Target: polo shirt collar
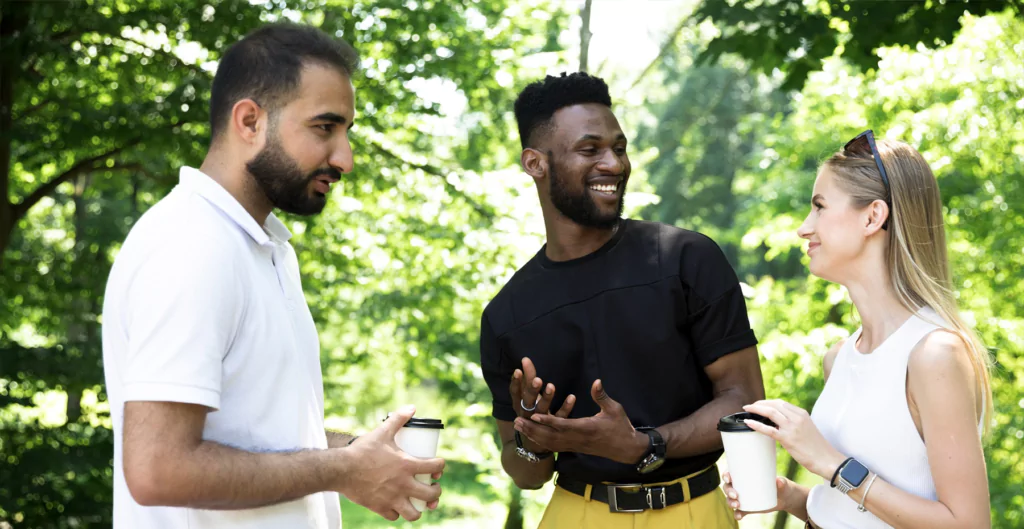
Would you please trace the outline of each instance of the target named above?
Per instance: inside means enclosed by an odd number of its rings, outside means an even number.
[[[223,212],[249,235],[257,244],[262,245],[273,244],[272,238],[281,242],[288,241],[292,234],[274,214],[270,213],[262,228],[257,222],[233,196],[217,182],[204,173],[195,168],[184,166],[180,169],[179,180],[180,184],[194,191]]]

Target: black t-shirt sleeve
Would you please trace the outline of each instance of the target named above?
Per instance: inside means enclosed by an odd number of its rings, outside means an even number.
[[[485,312],[481,319],[480,343],[481,365],[482,373],[492,395],[492,416],[498,420],[513,421],[517,416],[512,405],[509,385],[515,368],[501,350],[500,344]]]
[[[681,253],[680,266],[680,276],[688,310],[688,318],[683,324],[692,341],[695,355],[700,365],[706,366],[726,355],[757,344],[756,337],[751,329],[744,299],[738,278],[719,246],[707,236],[699,235],[695,238],[687,241]]]

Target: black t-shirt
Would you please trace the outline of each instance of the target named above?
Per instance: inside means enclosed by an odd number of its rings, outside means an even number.
[[[705,235],[657,223],[624,220],[611,240],[595,252],[572,261],[554,262],[546,257],[544,248],[519,270],[484,310],[481,326],[481,366],[493,398],[493,417],[510,422],[516,418],[508,387],[514,370],[520,367],[523,356],[532,359],[540,378],[555,385],[556,395],[551,410],[558,410],[567,395],[575,393],[577,401],[570,418],[594,416],[600,410],[590,395],[591,384],[600,377],[609,396],[623,406],[633,426],[661,426],[692,414],[712,399],[712,388],[703,368],[725,355],[755,345],[738,279],[719,247]],[[563,477],[590,482],[657,482],[678,478],[712,465],[723,452],[719,451],[681,459],[668,459],[661,468],[647,475],[638,474],[634,464],[622,464],[607,459],[576,453],[558,453],[555,470]]]

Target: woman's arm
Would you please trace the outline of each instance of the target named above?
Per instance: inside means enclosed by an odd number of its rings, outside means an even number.
[[[864,499],[864,491],[870,478],[848,495],[859,503],[863,498],[865,508],[896,529],[985,529],[991,526],[987,476],[978,428],[978,407],[973,370],[964,343],[956,336],[947,332],[932,332],[911,354],[908,370],[908,389],[918,406],[922,429],[939,501],[932,501],[902,490],[877,477]],[[743,409],[771,418],[778,425],[777,429],[752,421],[747,423],[752,428],[776,439],[805,468],[829,481],[845,457],[827,442],[814,425],[806,411],[783,401],[759,401]]]
[[[903,491],[879,478],[874,482],[864,503],[865,508],[893,527],[899,529],[932,529],[987,528],[991,526],[989,491],[984,457],[978,430],[979,421],[977,392],[973,368],[964,344],[959,337],[949,332],[941,331],[929,334],[911,354],[908,370],[908,391],[917,405],[938,501],[931,501]],[[859,503],[863,498],[864,485],[850,492],[850,497]]]

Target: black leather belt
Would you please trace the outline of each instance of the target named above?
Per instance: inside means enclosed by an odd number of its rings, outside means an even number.
[[[720,478],[716,464],[685,480],[688,485],[688,494],[682,482],[661,486],[655,486],[639,484],[592,484],[591,499],[608,504],[611,512],[637,513],[650,509],[659,510],[675,504],[686,502],[715,490],[719,486]],[[565,490],[584,497],[588,483],[559,478],[555,483]]]

